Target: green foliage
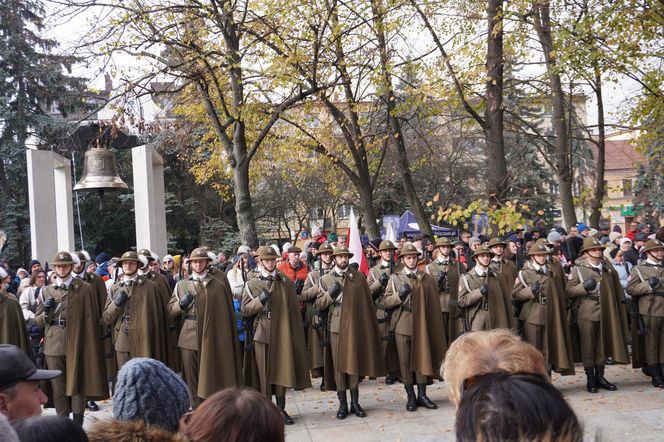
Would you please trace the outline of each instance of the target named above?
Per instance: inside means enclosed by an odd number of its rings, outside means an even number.
[[[83,80],[66,74],[77,59],[55,55],[53,51],[57,45],[55,40],[41,38],[43,6],[39,0],[7,0],[0,3],[0,80],[0,227],[8,237],[8,243],[2,253],[12,266],[24,265],[30,259],[27,173],[25,148],[26,142],[32,136],[38,140],[38,144],[48,146],[54,141],[50,137],[59,124],[56,114],[66,115],[84,106]]]

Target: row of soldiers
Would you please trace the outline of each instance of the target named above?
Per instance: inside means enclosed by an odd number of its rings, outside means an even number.
[[[436,258],[431,262],[424,260],[415,246],[407,242],[399,252],[399,262],[395,262],[395,245],[385,240],[379,246],[380,261],[366,276],[348,264],[353,255],[346,249],[320,245],[318,269],[309,273],[304,284],[296,284],[276,269],[278,254],[270,247],[258,248],[259,268],[249,276],[242,293],[241,312],[246,333],[244,347],[238,338],[232,293],[224,273],[212,266],[207,248],[196,249],[190,254],[191,276],[178,282],[172,294],[164,276],[149,269],[150,251],[127,252],[118,260],[123,272],[107,294],[103,282],[93,275],[79,272],[70,253],[60,251],[52,261],[57,278],[54,284],[44,288],[35,321],[45,329],[44,346],[47,367],[66,373],[51,382],[56,412],[82,422],[86,399],[108,398],[107,377],[133,357],[157,358],[182,374],[191,392],[192,407],[222,388],[239,385],[254,387],[270,398],[273,394],[286,424],[294,423],[285,410],[285,390],[311,387],[311,376],[322,378],[325,389],[336,392],[340,403],[336,418],[345,419],[348,415],[367,416],[358,399],[361,379],[386,376],[386,383],[402,380],[407,394],[406,410],[436,409],[425,390],[436,378],[448,345],[462,333],[498,328],[518,330],[526,341],[542,351],[551,369],[564,375],[574,373],[574,361],[582,361],[587,377],[587,391],[617,388],[603,376],[608,357],[617,363],[628,363],[628,324],[622,289],[615,270],[602,254],[603,246],[594,238],[585,239],[581,257],[567,277],[554,256],[552,245],[541,239],[530,248],[528,262],[520,272],[501,255],[506,245],[496,238],[473,253],[475,265],[469,272],[454,258],[451,241],[443,237],[436,242]],[[655,387],[664,387],[662,372],[664,368],[664,244],[654,239],[643,247],[648,259],[634,269],[626,291],[638,300],[630,311],[633,366],[647,368]],[[24,324],[17,320],[15,329],[0,335],[29,351]],[[301,302],[307,314],[301,315]]]

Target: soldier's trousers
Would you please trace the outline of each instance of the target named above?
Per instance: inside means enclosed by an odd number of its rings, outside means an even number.
[[[644,318],[643,318],[647,325],[645,337],[645,345],[646,361],[648,365],[664,364],[664,317],[648,317],[643,314]]]
[[[341,372],[336,369],[339,361],[339,343],[340,337],[338,333],[330,333],[330,340],[334,370],[334,375],[337,391],[344,391],[350,389],[357,389],[359,384],[359,376]]]
[[[548,361],[548,345],[546,337],[545,326],[533,324],[526,322],[524,326],[524,340],[536,348],[541,352],[544,357],[545,361],[549,362]]]
[[[443,324],[443,329],[445,333],[445,337],[444,337],[447,344],[449,346],[451,339],[449,335],[450,328],[449,327],[450,313],[448,312],[442,312]]]
[[[604,365],[606,361],[601,344],[600,337],[600,321],[590,321],[579,319],[578,323],[580,334],[580,340],[582,360],[583,366],[586,368],[593,367],[597,365]]]
[[[395,342],[398,354],[402,380],[405,385],[420,384],[427,383],[427,378],[420,373],[414,372],[411,368],[410,360],[411,354],[411,336],[396,334],[395,337]]]
[[[254,349],[259,377],[260,387],[261,391],[266,397],[271,398],[272,395],[278,396],[285,396],[286,388],[282,386],[275,385],[267,383],[268,371],[268,358],[269,344],[258,342],[254,342]]]
[[[118,370],[122,368],[122,366],[126,363],[131,359],[130,354],[129,352],[124,352],[116,351],[116,358]]]
[[[198,351],[180,348],[181,355],[182,371],[183,378],[188,387],[190,394],[192,407],[197,407],[204,400],[197,396],[198,389],[199,367],[199,358]]]
[[[54,378],[50,381],[53,391],[53,397],[56,413],[61,416],[68,416],[70,412],[77,414],[83,414],[85,410],[86,400],[85,396],[75,395],[70,398],[66,394],[66,373],[67,367],[66,360],[66,356],[50,356],[46,355],[46,364],[49,370],[58,370],[63,371],[61,375]]]

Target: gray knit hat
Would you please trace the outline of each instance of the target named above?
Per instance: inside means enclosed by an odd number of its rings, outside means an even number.
[[[142,420],[148,425],[158,426],[171,431],[177,431],[179,419],[188,411],[190,402],[187,387],[180,377],[162,363],[156,360],[147,358],[134,358],[124,364],[118,374],[115,391],[113,398],[113,412],[116,419],[125,421],[136,420]]]

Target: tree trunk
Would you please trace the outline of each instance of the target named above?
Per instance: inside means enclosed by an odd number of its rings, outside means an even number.
[[[491,204],[499,204],[507,198],[506,192],[508,185],[508,177],[505,156],[503,130],[503,71],[504,67],[503,44],[503,29],[502,6],[503,0],[488,0],[488,7],[487,68],[488,77],[486,85],[486,100],[484,133],[485,137],[485,154],[488,162],[486,187],[488,198]]]
[[[236,218],[242,244],[255,248],[258,246],[258,242],[252,205],[249,181],[249,161],[238,161],[233,169],[233,182],[235,201]]]
[[[555,57],[553,53],[553,40],[551,32],[550,6],[548,1],[534,2],[533,10],[534,14],[533,23],[545,56],[545,62],[550,83],[552,112],[553,116],[552,126],[556,135],[555,146],[555,155],[556,175],[558,179],[560,191],[560,200],[564,224],[568,229],[577,223],[572,190],[572,171],[568,132],[565,114],[565,105],[561,79],[557,69]]]
[[[396,114],[396,98],[393,87],[389,63],[389,57],[383,20],[384,8],[379,0],[372,0],[372,9],[374,17],[375,32],[377,36],[380,58],[383,84],[382,86],[388,123],[389,139],[391,144],[397,152],[397,166],[402,179],[406,199],[415,216],[421,232],[433,239],[433,232],[423,206],[416,192],[410,169],[401,122]]]
[[[597,101],[598,121],[598,135],[597,146],[598,150],[596,168],[596,180],[593,199],[591,207],[590,226],[595,228],[599,228],[602,207],[605,194],[604,178],[605,170],[605,130],[604,111],[602,91],[602,81],[601,74],[599,67],[595,66],[595,83],[594,87]]]
[[[370,239],[379,238],[380,236],[380,230],[379,225],[376,221],[376,214],[373,202],[373,195],[370,177],[361,173],[359,175],[360,180],[357,188],[360,200],[361,211],[363,216],[366,233]]]

